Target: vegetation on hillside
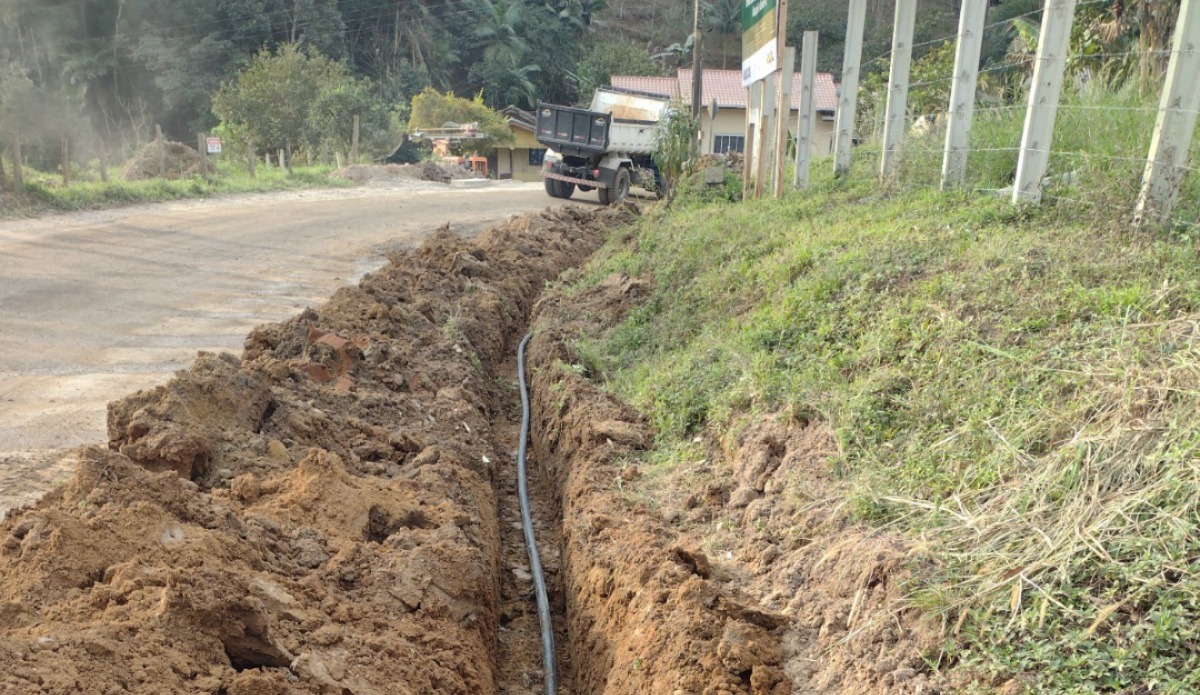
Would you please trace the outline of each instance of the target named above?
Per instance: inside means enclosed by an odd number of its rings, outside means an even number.
[[[985,194],[944,194],[920,185],[881,195],[868,176],[850,183],[826,181],[813,191],[744,205],[679,201],[671,211],[652,214],[593,266],[583,285],[620,271],[652,280],[652,294],[607,340],[581,344],[588,372],[644,410],[659,432],[658,448],[647,456],[648,475],[686,461],[697,435],[720,440],[741,417],[779,413],[827,422],[838,435],[837,489],[793,493],[847,499],[859,521],[922,538],[934,558],[923,584],[909,587],[913,603],[942,620],[947,648],[931,656],[930,668],[966,667],[980,674],[1027,675],[1031,692],[1119,692],[1153,683],[1153,692],[1195,692],[1200,686],[1200,662],[1193,644],[1200,636],[1200,521],[1194,453],[1200,438],[1200,275],[1196,243],[1177,235],[1132,234],[1105,213],[1086,215],[1068,204],[1026,210]]]

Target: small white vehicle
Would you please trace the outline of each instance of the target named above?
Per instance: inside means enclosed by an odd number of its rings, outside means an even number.
[[[661,97],[607,87],[597,90],[589,110],[543,103],[537,104],[537,139],[547,150],[541,171],[547,193],[555,198],[570,198],[576,189],[586,192],[596,188],[602,204],[611,204],[625,200],[634,184],[657,195],[663,190],[662,177],[652,157],[657,142],[658,122],[669,105],[669,101]]]

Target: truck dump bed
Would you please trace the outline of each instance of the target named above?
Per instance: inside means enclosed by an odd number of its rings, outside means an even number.
[[[609,114],[544,103],[539,103],[537,109],[536,135],[538,142],[553,150],[569,155],[586,157],[607,152],[609,145],[609,132],[610,118]]]
[[[539,103],[537,121],[537,140],[549,148],[567,155],[586,157],[612,152],[647,155],[655,150],[657,123],[670,103],[665,98],[629,91],[601,88],[594,95],[590,110]]]

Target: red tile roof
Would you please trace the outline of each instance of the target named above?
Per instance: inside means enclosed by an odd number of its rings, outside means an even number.
[[[632,90],[674,99],[680,96],[678,79],[670,77],[620,76],[614,75],[611,79],[611,86],[616,88]]]
[[[732,108],[746,108],[746,90],[742,86],[740,70],[705,69],[702,74],[702,101],[707,105],[715,99],[719,107]],[[613,87],[640,91],[672,98],[681,98],[685,104],[690,104],[692,73],[691,68],[680,68],[675,78],[659,77],[613,76],[611,81]],[[830,73],[816,73],[816,93],[817,111],[835,111],[837,102],[837,87]],[[793,78],[792,109],[799,109],[799,105],[802,77],[797,73]]]

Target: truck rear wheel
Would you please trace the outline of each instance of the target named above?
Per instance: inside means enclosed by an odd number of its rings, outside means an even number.
[[[628,167],[621,167],[616,173],[612,188],[600,188],[598,193],[601,204],[607,205],[618,204],[625,200],[629,194],[631,186],[631,179]]]
[[[572,195],[575,188],[575,184],[568,182],[561,181],[547,177],[544,180],[544,186],[548,195],[555,198],[569,199]]]

